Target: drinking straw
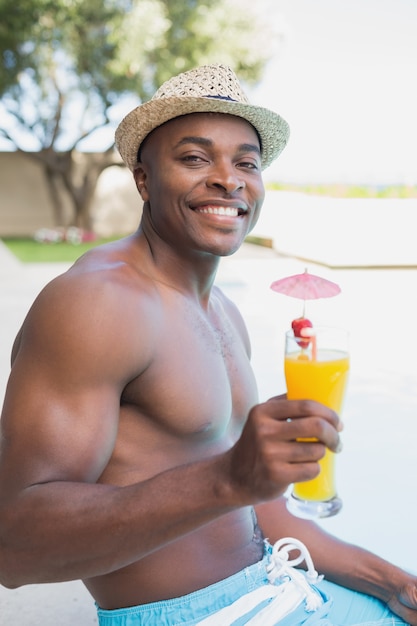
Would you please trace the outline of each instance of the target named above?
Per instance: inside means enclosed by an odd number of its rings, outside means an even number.
[[[317,338],[314,329],[310,327],[304,327],[303,329],[302,327],[300,334],[304,337],[308,339],[311,341],[312,347],[312,360],[317,360]]]
[[[312,360],[315,361],[317,360],[317,338],[315,334],[313,334],[311,338],[312,344]]]

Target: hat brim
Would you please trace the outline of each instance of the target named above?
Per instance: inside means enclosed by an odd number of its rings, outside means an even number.
[[[283,118],[269,109],[239,102],[219,98],[191,97],[178,96],[180,97],[168,97],[151,100],[131,111],[120,123],[115,134],[116,145],[124,161],[131,171],[135,170],[138,164],[137,157],[139,148],[143,141],[153,130],[174,118],[193,113],[204,112],[223,113],[232,115],[245,119],[255,128],[260,137],[261,143],[261,159],[262,169],[268,167],[279,155],[287,144],[289,136],[289,126]]]

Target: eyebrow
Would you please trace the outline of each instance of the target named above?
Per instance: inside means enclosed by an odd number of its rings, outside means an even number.
[[[213,147],[213,141],[207,138],[199,136],[186,136],[181,139],[176,145],[176,147],[180,146],[185,144],[192,143],[206,147]],[[247,143],[243,143],[238,146],[238,152],[242,153],[249,152],[254,152],[261,156],[261,152],[260,147],[255,144]]]

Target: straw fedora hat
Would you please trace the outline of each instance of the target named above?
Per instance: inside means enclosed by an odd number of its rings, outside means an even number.
[[[217,64],[203,66],[180,74],[170,79],[159,88],[151,100],[135,108],[120,123],[115,134],[116,145],[124,161],[130,170],[134,171],[138,163],[138,150],[145,138],[155,129],[171,119],[188,114],[202,112],[224,113],[240,117],[248,121],[256,130],[261,140],[261,157],[262,169],[266,168],[283,150],[289,138],[289,127],[286,121],[273,111],[250,104],[233,71],[225,65]]]

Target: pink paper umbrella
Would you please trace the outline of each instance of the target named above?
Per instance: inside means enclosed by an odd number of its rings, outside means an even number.
[[[338,295],[341,291],[340,287],[335,283],[324,278],[308,273],[307,269],[301,274],[297,274],[274,281],[271,285],[271,289],[279,293],[295,298],[303,300],[309,300],[332,297]]]

